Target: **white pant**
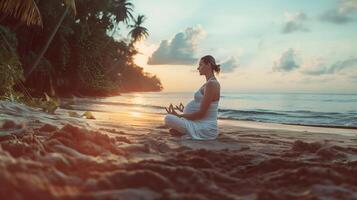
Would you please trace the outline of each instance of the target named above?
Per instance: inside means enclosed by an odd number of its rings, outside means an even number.
[[[185,134],[189,133],[188,132],[186,128],[186,126],[184,120],[181,118],[171,114],[167,114],[165,117],[164,122],[165,120],[165,125],[170,128],[174,129],[179,132]]]

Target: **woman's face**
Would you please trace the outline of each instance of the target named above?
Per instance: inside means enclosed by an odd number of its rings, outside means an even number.
[[[197,69],[199,71],[200,75],[204,75],[209,73],[211,70],[211,68],[209,64],[207,64],[201,59],[199,63],[199,65]]]

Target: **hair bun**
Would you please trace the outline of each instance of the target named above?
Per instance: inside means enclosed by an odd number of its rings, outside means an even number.
[[[212,70],[216,72],[218,74],[220,71],[220,65],[217,65],[215,60],[213,56],[209,55],[205,55],[207,56],[204,56],[200,59],[203,60],[206,64],[210,64],[212,68]]]
[[[217,64],[216,66],[215,64],[213,70],[217,73],[219,73],[221,69],[220,66],[222,65]]]

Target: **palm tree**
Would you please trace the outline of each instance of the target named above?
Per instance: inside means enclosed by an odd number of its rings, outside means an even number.
[[[42,20],[41,15],[37,6],[34,0],[1,0],[0,3],[0,12],[2,12],[5,14],[13,16],[20,19],[21,21],[26,22],[27,25],[37,25],[42,26]]]
[[[138,15],[137,19],[134,19],[134,24],[132,25],[127,26],[132,29],[131,30],[128,34],[131,36],[132,39],[133,44],[134,43],[143,39],[143,38],[147,38],[149,35],[147,28],[143,27],[142,25],[146,19],[144,15]]]
[[[74,16],[76,13],[76,11],[75,0],[64,0],[66,5],[65,11],[63,13],[55,27],[49,37],[45,45],[40,52],[34,63],[30,68],[26,76],[27,79],[40,62],[43,56],[47,50],[57,32],[59,28],[63,22],[68,13],[69,12],[71,11]]]
[[[34,0],[2,0],[0,3],[0,12],[4,12],[6,14],[11,15],[18,18],[22,21],[26,22],[28,25],[32,24],[36,24],[42,26],[42,19],[38,8]],[[52,32],[45,45],[42,49],[39,55],[30,69],[27,76],[29,76],[39,63],[41,59],[47,50],[54,37],[63,21],[68,12],[71,11],[75,16],[76,12],[75,0],[64,0],[66,7],[64,12],[61,17],[59,21]]]
[[[126,24],[128,24],[129,20],[134,18],[132,14],[134,5],[128,0],[115,0],[111,3],[111,7],[112,5],[114,9],[113,13],[116,18],[116,22],[118,22],[113,26],[115,27],[111,30],[112,32],[110,36],[113,37],[116,32],[118,28],[119,23],[123,21]],[[109,44],[110,40],[109,38],[106,43],[103,47],[103,50]]]
[[[27,25],[38,25],[42,26],[42,20],[40,12],[34,0],[1,0],[0,3],[0,12],[2,12],[8,15],[10,15],[20,19],[21,21],[26,22]],[[65,4],[71,9],[74,14],[76,13],[76,9],[75,2],[74,0],[64,0]]]
[[[113,0],[113,2],[112,4],[115,10],[113,12],[116,18],[117,22],[123,21],[126,23],[128,23],[128,20],[133,19],[133,15],[132,14],[134,5],[129,1],[131,0]]]

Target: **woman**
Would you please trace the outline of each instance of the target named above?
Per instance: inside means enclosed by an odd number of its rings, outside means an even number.
[[[215,76],[215,73],[220,73],[220,65],[217,65],[214,58],[208,55],[201,58],[199,64],[198,70],[200,74],[206,76],[206,82],[194,95],[194,100],[190,101],[184,109],[182,103],[180,106],[176,106],[176,109],[180,110],[184,114],[180,114],[176,112],[172,104],[170,104],[169,108],[165,108],[168,113],[165,117],[165,125],[170,128],[174,129],[176,131],[186,135],[189,138],[200,140],[204,140],[215,139],[218,135],[217,121],[217,117],[218,105],[220,97],[220,85]]]

